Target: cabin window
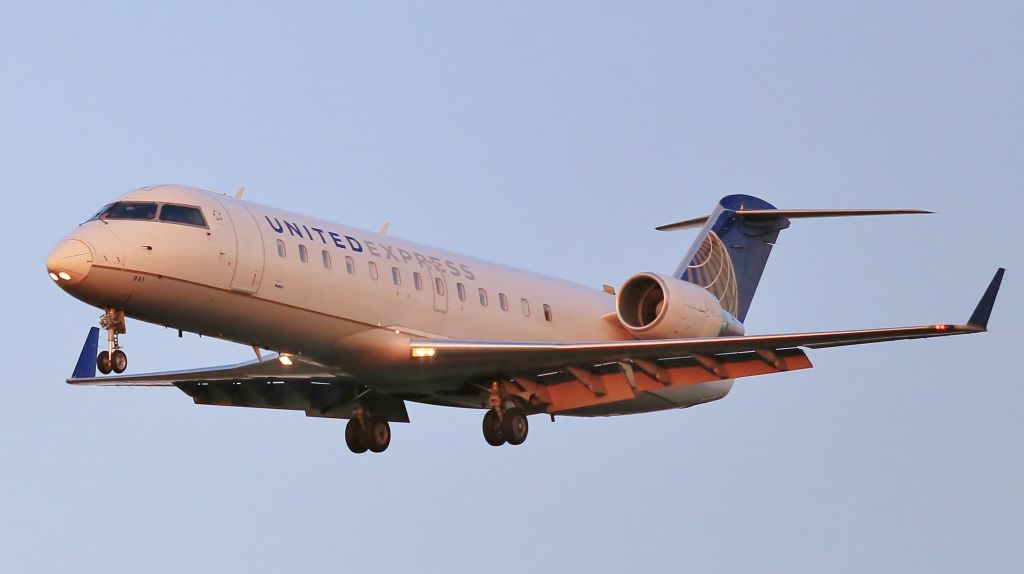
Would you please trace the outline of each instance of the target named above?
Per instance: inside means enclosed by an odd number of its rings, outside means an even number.
[[[551,305],[545,304],[544,303],[543,308],[545,320],[549,322],[553,320],[552,310],[550,306]]]
[[[332,267],[332,262],[330,253],[326,250],[322,250],[322,257],[324,268],[329,269]]]
[[[101,218],[106,219],[148,220],[155,220],[157,213],[157,203],[153,202],[118,202],[111,206]]]
[[[304,244],[300,244],[298,248],[299,250],[300,261],[304,263],[308,262],[308,254],[306,246]]]
[[[278,255],[282,258],[286,257],[286,247],[284,241],[279,238],[276,242]]]
[[[437,295],[441,296],[445,296],[445,286],[443,281],[440,277],[436,277],[434,281],[435,285],[435,291]]]
[[[355,266],[353,258],[350,256],[345,256],[346,269],[349,274],[355,274]]]
[[[524,316],[529,317],[530,315],[530,308],[528,300],[525,298],[521,298],[521,305],[522,311]]]
[[[378,280],[378,270],[375,262],[370,261],[368,265],[369,267],[369,274],[372,280]]]
[[[205,219],[200,209],[196,207],[170,204],[164,204],[160,210],[160,221],[176,223],[206,228],[207,224]]]
[[[482,288],[478,289],[479,295],[480,303],[483,307],[488,305],[488,298],[486,290]]]
[[[507,296],[503,293],[499,293],[499,301],[502,311],[508,311],[508,301]]]
[[[418,272],[413,272],[414,285],[416,290],[422,290],[423,287],[421,274]]]
[[[467,294],[466,293],[466,289],[463,283],[459,282],[457,285],[457,289],[458,297],[460,301],[466,301]]]
[[[401,285],[401,279],[400,270],[396,267],[392,267],[392,274],[393,282],[395,286]]]

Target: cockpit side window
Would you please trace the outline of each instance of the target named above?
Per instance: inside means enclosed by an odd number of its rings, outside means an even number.
[[[177,223],[202,227],[208,227],[206,221],[200,209],[196,207],[171,204],[164,204],[160,211],[160,221]]]
[[[101,214],[101,219],[151,220],[156,219],[158,204],[154,202],[118,202],[109,207],[106,211]]]
[[[97,212],[90,218],[86,221],[90,221],[99,220],[112,206],[113,208],[114,203],[111,203],[106,205]]]

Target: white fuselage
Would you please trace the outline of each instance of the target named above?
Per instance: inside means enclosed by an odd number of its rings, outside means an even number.
[[[614,319],[615,297],[601,290],[318,219],[188,187],[158,186],[129,192],[118,201],[149,201],[201,207],[209,228],[158,221],[132,220],[90,220],[66,236],[47,265],[64,255],[71,278],[57,283],[74,296],[97,307],[122,309],[130,317],[165,326],[306,357],[345,372],[366,383],[400,389],[417,383],[420,366],[409,360],[409,339],[422,336],[475,340],[566,342],[631,339],[631,335]],[[715,394],[721,397],[731,383],[724,380]],[[90,254],[74,255],[85,244]]]

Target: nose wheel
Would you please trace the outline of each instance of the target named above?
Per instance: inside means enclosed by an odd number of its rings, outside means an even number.
[[[128,360],[125,352],[121,349],[118,337],[126,332],[124,312],[109,307],[100,319],[100,326],[108,332],[108,349],[99,353],[96,362],[98,371],[105,375],[112,372],[121,373],[127,368]]]
[[[127,366],[127,356],[122,350],[118,349],[111,354],[109,351],[104,351],[99,354],[97,358],[97,367],[100,372],[104,374],[109,374],[110,372],[123,373]]]

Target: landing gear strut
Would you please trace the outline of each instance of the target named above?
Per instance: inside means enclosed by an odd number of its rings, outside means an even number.
[[[124,312],[113,308],[107,308],[105,314],[99,319],[100,326],[107,331],[108,349],[98,354],[96,362],[98,370],[104,375],[112,372],[123,373],[127,366],[127,356],[121,348],[119,343],[118,336],[126,332]]]
[[[387,449],[390,443],[391,437],[390,425],[387,421],[367,416],[363,408],[357,407],[353,412],[353,416],[346,425],[345,436],[347,446],[354,453],[359,454],[368,451],[379,453]]]
[[[500,392],[500,384],[496,382],[490,387],[489,402],[490,407],[483,419],[483,433],[486,442],[492,446],[500,446],[506,443],[513,445],[522,444],[527,438],[529,427],[526,414],[522,409],[515,407],[506,408]]]

